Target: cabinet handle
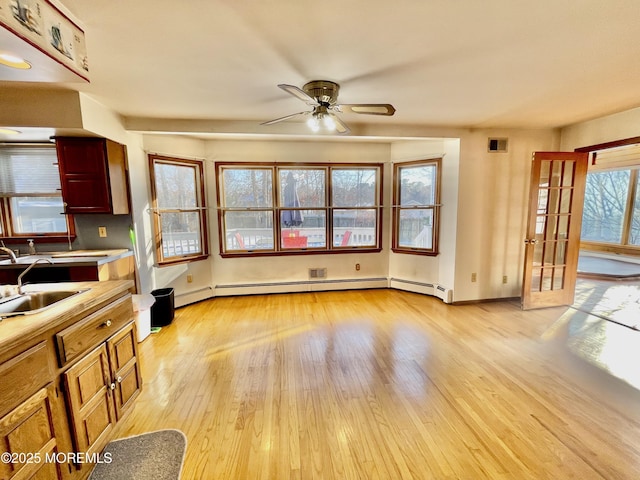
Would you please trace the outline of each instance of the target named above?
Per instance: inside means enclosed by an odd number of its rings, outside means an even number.
[[[119,384],[122,383],[122,378],[120,375],[117,379],[117,383]]]
[[[109,385],[109,389],[113,391],[114,389],[115,391],[116,385],[115,383],[114,383],[112,383]]]
[[[110,327],[112,325],[112,321],[109,319],[107,320],[100,326],[105,327]]]

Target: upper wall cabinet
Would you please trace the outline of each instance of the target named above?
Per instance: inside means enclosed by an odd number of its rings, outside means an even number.
[[[129,214],[129,202],[126,157],[125,146],[110,140],[101,138],[56,137],[56,144],[61,182],[62,194],[66,209],[66,213],[73,214],[96,213]]]

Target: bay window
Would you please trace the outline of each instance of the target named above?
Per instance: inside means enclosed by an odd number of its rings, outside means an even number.
[[[282,254],[311,252],[315,253],[349,251],[354,249],[380,251],[381,166],[377,164],[338,165],[316,164],[272,164],[216,163],[218,184],[221,249],[222,255]]]

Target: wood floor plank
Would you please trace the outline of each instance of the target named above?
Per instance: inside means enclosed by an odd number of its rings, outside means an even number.
[[[586,342],[591,350],[599,342],[601,351],[614,336],[568,315],[567,308],[522,312],[514,302],[451,306],[432,297],[391,290],[365,290],[218,298],[178,309],[174,322],[140,344],[144,388],[132,413],[116,429],[120,437],[163,428],[178,428],[188,436],[183,479],[500,479],[636,479],[640,468],[640,392],[576,354],[576,346]],[[640,345],[640,333],[630,330],[625,347]]]

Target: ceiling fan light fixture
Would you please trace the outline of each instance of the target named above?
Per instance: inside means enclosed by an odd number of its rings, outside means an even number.
[[[320,127],[320,123],[318,118],[315,113],[307,120],[307,124],[310,129],[314,132],[318,132]]]
[[[324,115],[322,121],[323,119],[323,124],[326,128],[331,130],[335,130],[336,126],[335,122],[331,116],[329,115]]]
[[[314,132],[318,132],[321,126],[329,131],[341,134],[347,134],[351,131],[336,113],[350,112],[360,114],[391,116],[395,113],[395,108],[390,104],[342,104],[336,103],[340,86],[336,82],[324,80],[315,80],[305,84],[302,88],[286,84],[278,84],[278,87],[312,107],[312,111],[299,112],[262,123],[261,125],[270,125],[296,117],[304,115],[309,115],[307,122],[308,127]]]

